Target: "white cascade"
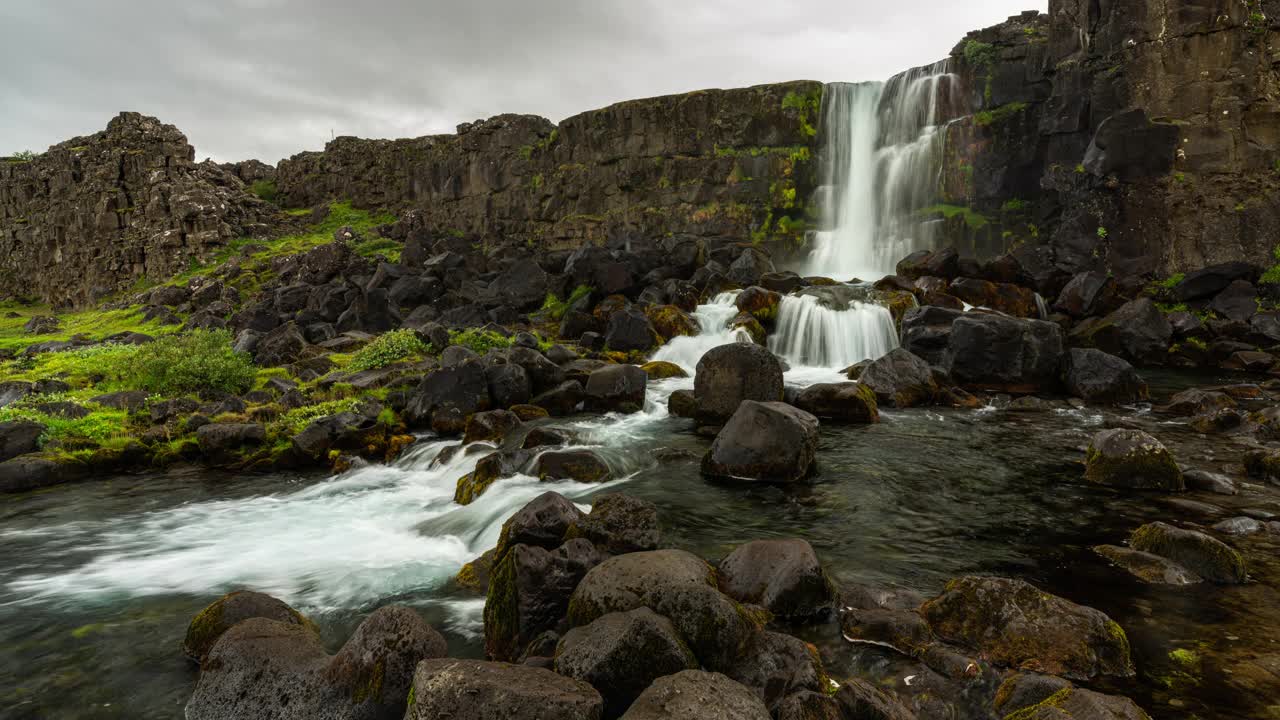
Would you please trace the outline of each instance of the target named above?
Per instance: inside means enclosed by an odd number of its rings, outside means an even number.
[[[697,363],[706,352],[718,346],[736,342],[752,342],[750,335],[743,328],[733,329],[728,325],[739,312],[735,304],[738,292],[719,293],[709,304],[700,305],[692,315],[702,331],[696,336],[683,336],[674,338],[656,352],[652,359],[671,362],[679,366],[691,375],[695,372]]]
[[[880,358],[898,346],[897,328],[888,309],[870,302],[849,300],[840,307],[828,307],[817,295],[804,294],[783,297],[779,310],[776,328],[769,340],[769,348],[795,368],[804,367],[840,370],[864,360]]]

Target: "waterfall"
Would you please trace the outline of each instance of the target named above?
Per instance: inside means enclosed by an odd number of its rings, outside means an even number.
[[[818,198],[823,210],[823,226],[812,238],[813,248],[802,268],[803,274],[849,279],[875,280],[893,272],[897,261],[913,251],[933,247],[936,221],[921,219],[919,211],[936,203],[944,138],[941,124],[954,115],[950,104],[957,97],[956,80],[945,61],[894,76],[887,83],[828,84],[823,98],[823,184]]]
[[[816,294],[785,296],[780,305],[776,329],[769,339],[769,349],[793,366],[825,368],[839,370],[864,360],[880,358],[898,346],[897,330],[891,314],[885,307],[860,300],[842,300],[827,304]]]
[[[727,292],[716,295],[708,304],[700,305],[692,315],[701,329],[700,335],[675,337],[654,354],[653,360],[671,362],[679,366],[691,375],[695,372],[697,363],[706,352],[718,346],[736,342],[752,342],[750,335],[743,329],[730,329],[729,324],[739,311],[735,304],[739,292]]]

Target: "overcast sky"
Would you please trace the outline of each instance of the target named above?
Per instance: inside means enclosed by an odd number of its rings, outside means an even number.
[[[277,160],[303,150],[320,149],[331,136],[404,137],[452,131],[458,123],[506,112],[537,113],[555,120],[617,101],[715,87],[733,87],[796,79],[831,81],[880,80],[908,67],[941,59],[968,30],[995,24],[1025,9],[1044,10],[1048,0],[799,0],[767,3],[760,0],[199,0],[0,0],[0,156],[22,149],[42,150],[65,139],[101,130],[117,111],[136,110],[179,126],[196,148],[198,158]]]

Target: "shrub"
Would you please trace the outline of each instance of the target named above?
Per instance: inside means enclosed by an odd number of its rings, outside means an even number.
[[[496,332],[475,328],[458,331],[450,331],[451,344],[468,347],[479,355],[483,355],[493,348],[503,349],[511,347],[514,343],[514,338],[504,336]]]
[[[986,68],[995,62],[997,53],[996,49],[993,45],[975,40],[970,40],[965,43],[963,50],[963,55],[966,61],[975,67]]]
[[[549,291],[540,310],[546,312],[548,318],[557,321],[562,320],[564,316],[572,305],[593,292],[593,288],[586,285],[579,285],[572,292],[567,300],[562,300],[554,293]]]
[[[187,333],[163,337],[153,342],[139,347],[129,362],[129,373],[133,385],[140,389],[167,395],[206,391],[210,390],[237,394],[249,390],[253,385],[257,371],[248,355],[232,349],[230,332],[223,330],[195,330]]]
[[[262,179],[254,182],[250,187],[250,192],[261,199],[272,204],[277,204],[278,194],[277,183],[273,180]]]
[[[383,334],[355,353],[346,369],[353,372],[381,368],[402,359],[423,354],[428,351],[428,346],[411,329],[400,329]]]

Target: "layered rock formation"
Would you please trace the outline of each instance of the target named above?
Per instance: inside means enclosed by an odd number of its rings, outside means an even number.
[[[458,127],[458,133],[402,140],[365,140],[344,136],[328,144],[323,152],[303,153],[281,163],[277,178],[281,201],[289,206],[308,206],[329,199],[351,200],[357,207],[423,208],[429,231],[563,248],[599,241],[647,240],[673,235],[802,241],[807,223],[806,201],[816,186],[814,150],[822,86],[815,82],[795,82],[730,90],[715,90],[626,102],[573,116],[556,125],[535,115],[503,115]]]
[[[111,121],[104,132],[68,140],[31,159],[0,157],[0,297],[35,297],[57,306],[86,306],[145,277],[161,281],[187,268],[191,262],[206,259],[232,239],[264,232],[278,210],[245,192],[244,183],[214,163],[195,163],[193,149],[179,129],[136,113],[122,113]]]

